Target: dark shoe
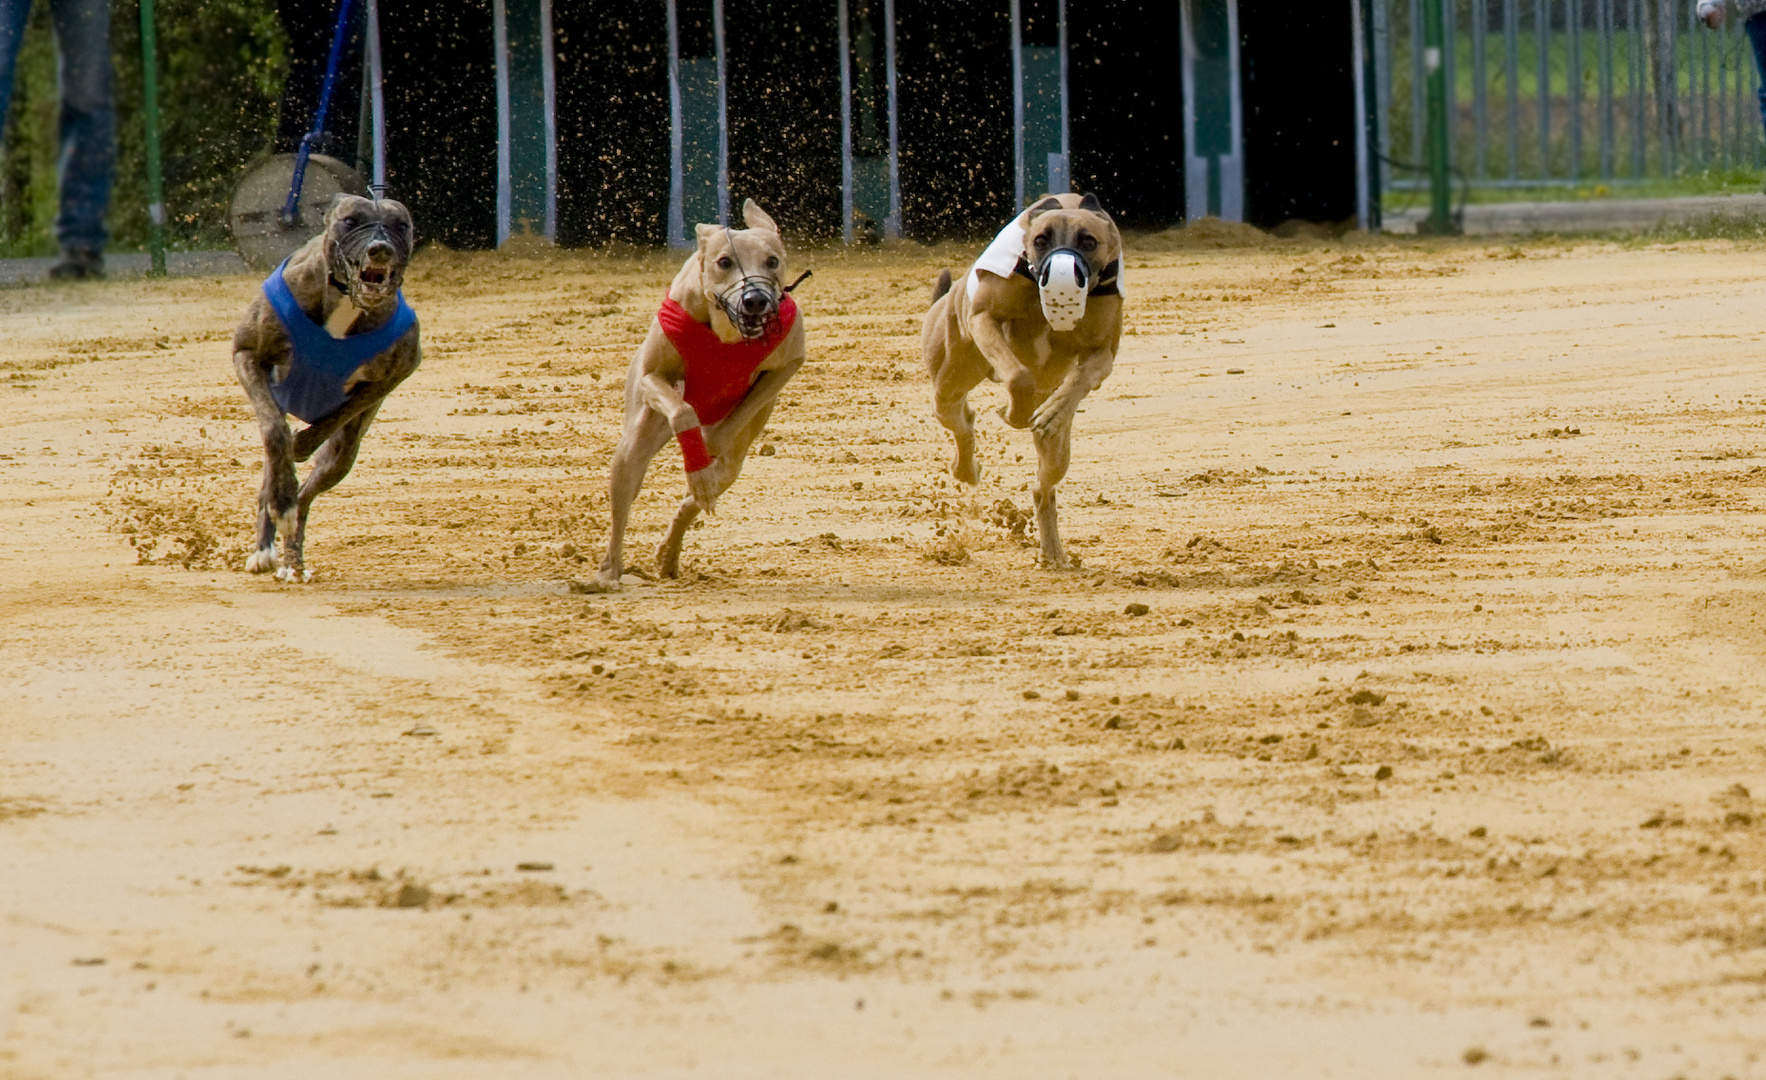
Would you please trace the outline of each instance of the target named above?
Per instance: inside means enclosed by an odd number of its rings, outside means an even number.
[[[66,248],[59,262],[50,268],[48,276],[53,281],[77,281],[102,279],[105,275],[103,254],[99,250],[83,247]]]

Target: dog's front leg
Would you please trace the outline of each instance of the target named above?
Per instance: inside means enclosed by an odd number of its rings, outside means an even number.
[[[705,433],[707,451],[713,455],[712,465],[701,472],[710,487],[710,497],[715,501],[738,479],[751,445],[765,427],[779,392],[801,366],[804,358],[800,356],[780,368],[764,372],[731,414]],[[683,500],[668,531],[656,552],[658,571],[662,577],[678,577],[681,548],[687,531],[702,511],[701,496],[696,493]]]
[[[983,311],[969,315],[967,328],[972,341],[990,366],[995,376],[1004,384],[1010,399],[1009,405],[1001,411],[1001,416],[1010,426],[1020,429],[1028,426],[1036,406],[1036,389],[1034,377],[1013,352],[1000,323]]]
[[[1070,465],[1072,420],[1079,403],[1107,377],[1113,364],[1112,354],[1107,349],[1098,349],[1080,359],[1062,383],[1036,411],[1031,423],[1033,442],[1038,454],[1037,483],[1033,493],[1042,565],[1052,569],[1067,569],[1070,565],[1059,534],[1056,506],[1056,486],[1064,477]]]
[[[802,366],[807,357],[800,355],[777,368],[763,371],[750,387],[747,393],[726,418],[717,424],[707,439],[708,448],[715,458],[721,458],[730,447],[731,439],[749,431],[755,418],[762,412],[771,408],[783,388]]]
[[[382,392],[372,396],[372,403],[339,428],[319,448],[314,456],[313,466],[297,493],[298,511],[294,527],[284,532],[282,566],[278,573],[279,580],[304,583],[312,580],[313,574],[304,564],[304,537],[313,503],[317,496],[333,488],[349,473],[357,457],[362,440],[386,395]]]
[[[742,400],[724,419],[705,431],[706,449],[712,459],[710,467],[688,474],[690,493],[703,509],[710,512],[715,502],[734,482],[740,472],[750,444],[764,426],[765,421],[784,386],[803,364],[805,358],[800,355],[778,368],[762,372]]]
[[[305,427],[293,436],[292,457],[297,462],[305,462],[334,434],[368,408],[378,406],[393,387],[388,386],[383,389],[366,383],[358,383],[350,392],[343,405],[332,413]]]
[[[716,497],[721,494],[715,460],[716,452],[706,441],[706,433],[693,406],[687,403],[677,385],[660,375],[651,372],[643,376],[639,384],[639,392],[645,404],[666,419],[671,433],[681,441],[689,493],[705,512],[714,511]],[[714,460],[695,469],[688,448],[697,439],[704,448],[704,455]]]
[[[1077,361],[1054,392],[1035,409],[1028,423],[1036,433],[1068,425],[1084,398],[1099,387],[1113,370],[1113,355],[1109,349],[1098,348],[1083,356]]]
[[[257,419],[264,448],[265,466],[260,490],[258,525],[253,553],[247,559],[245,569],[252,573],[266,572],[277,568],[275,542],[280,531],[285,539],[296,532],[298,524],[298,484],[292,452],[293,436],[285,415],[270,393],[265,366],[254,351],[240,350],[234,356],[236,372]]]

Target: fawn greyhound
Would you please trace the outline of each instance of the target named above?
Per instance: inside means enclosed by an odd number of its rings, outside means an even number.
[[[936,415],[956,440],[956,455],[950,471],[962,483],[979,484],[981,471],[974,452],[974,412],[966,396],[985,379],[1004,382],[1010,401],[999,412],[1012,428],[1030,428],[1038,459],[1034,504],[1042,564],[1057,569],[1070,565],[1057,528],[1055,489],[1070,465],[1072,420],[1081,401],[1110,374],[1122,331],[1121,242],[1119,231],[1093,194],[1066,194],[1042,198],[1006,227],[955,287],[949,269],[940,272],[922,329],[923,354],[932,379]]]
[[[806,360],[805,333],[789,288],[782,285],[787,255],[774,220],[750,198],[743,205],[744,229],[698,224],[696,250],[683,262],[626,375],[624,428],[612,462],[610,478],[611,526],[608,548],[593,586],[599,591],[616,591],[623,568],[623,539],[630,512],[652,458],[672,439],[681,447],[688,491],[657,551],[658,571],[665,577],[677,576],[683,535],[702,511],[712,511],[716,501],[738,478],[751,444],[767,424],[779,393]]]

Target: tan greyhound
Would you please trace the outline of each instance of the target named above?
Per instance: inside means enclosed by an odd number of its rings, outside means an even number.
[[[1010,400],[999,412],[1012,428],[1030,428],[1039,460],[1034,499],[1043,566],[1062,569],[1069,565],[1057,528],[1055,488],[1069,469],[1072,419],[1081,401],[1110,374],[1122,329],[1120,234],[1093,194],[1046,196],[1009,224],[954,289],[950,270],[941,270],[923,326],[923,353],[932,378],[936,414],[957,442],[951,474],[966,484],[978,484],[982,473],[974,452],[974,412],[966,397],[986,378],[1005,383]]]
[[[623,537],[632,504],[640,490],[651,459],[672,439],[680,443],[689,491],[657,551],[658,572],[665,577],[677,576],[683,538],[691,523],[736,481],[752,442],[766,426],[778,394],[806,359],[805,333],[789,288],[781,284],[787,255],[775,222],[750,198],[743,205],[744,229],[705,224],[696,226],[697,247],[674,278],[662,306],[627,370],[623,434],[613,456],[610,479],[611,527],[608,548],[594,583],[599,591],[617,590],[623,569]]]

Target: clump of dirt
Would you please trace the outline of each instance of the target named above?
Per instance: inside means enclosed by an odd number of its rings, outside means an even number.
[[[972,558],[972,549],[967,531],[960,528],[951,528],[946,530],[944,535],[921,546],[924,559],[939,565],[950,567],[963,566],[969,564]]]
[[[246,468],[237,457],[223,457],[201,448],[151,444],[142,448],[136,458],[115,471],[103,507],[111,521],[110,530],[126,536],[139,564],[176,565],[188,570],[210,570],[240,566],[249,550],[249,496],[242,501],[240,489],[248,484],[236,474]]]
[[[1197,248],[1225,249],[1262,247],[1280,243],[1278,239],[1249,224],[1225,221],[1215,216],[1203,216],[1185,224],[1154,233],[1125,238],[1124,246],[1131,251],[1165,252]]]
[[[29,818],[45,812],[46,807],[41,803],[35,800],[16,798],[0,798],[0,821],[16,818]]]
[[[986,522],[1005,531],[1007,535],[1021,546],[1029,546],[1034,542],[1035,520],[1031,511],[1017,506],[1010,498],[1002,498],[989,507],[985,515]]]
[[[1099,800],[1113,806],[1127,785],[1108,764],[1096,763],[1062,766],[1050,761],[1035,761],[1023,764],[1002,766],[987,774],[976,772],[960,782],[967,803],[970,807],[998,810],[1029,808],[1039,804],[1078,806],[1088,800]]]
[[[334,870],[298,870],[286,864],[273,866],[239,865],[233,884],[244,887],[265,886],[295,892],[310,892],[313,901],[326,908],[423,908],[434,907],[523,908],[571,906],[581,898],[556,882],[531,879],[508,880],[464,880],[452,884],[421,880],[405,869],[387,873],[378,868]],[[472,876],[488,878],[491,872],[487,870]]]

